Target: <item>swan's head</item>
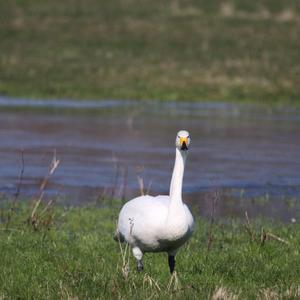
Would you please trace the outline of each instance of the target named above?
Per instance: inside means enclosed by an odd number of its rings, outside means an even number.
[[[190,137],[189,132],[185,130],[182,130],[177,133],[176,141],[176,145],[177,149],[184,151],[188,150],[191,141]]]

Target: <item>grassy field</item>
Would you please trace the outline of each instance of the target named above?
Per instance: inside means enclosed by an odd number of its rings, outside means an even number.
[[[292,0],[262,0],[258,1],[240,0],[216,1],[176,0],[160,1],[115,0],[109,1],[89,0],[83,1],[67,0],[63,1],[13,0],[0,1],[0,95],[56,98],[69,97],[82,99],[91,98],[186,100],[203,100],[252,101],[270,103],[295,103],[300,101],[300,38],[300,2]]]
[[[196,229],[192,239],[177,255],[177,278],[169,276],[166,254],[146,254],[144,261],[145,271],[139,274],[135,269],[135,263],[132,256],[122,255],[126,258],[124,264],[119,245],[112,239],[118,208],[105,208],[87,207],[66,209],[59,207],[44,210],[40,208],[33,214],[30,204],[18,206],[8,222],[9,211],[7,202],[1,201],[0,244],[0,299],[7,299],[170,299],[276,299],[280,297],[287,299],[299,299],[300,293],[300,252],[300,224],[273,224],[268,221],[260,220],[241,221],[230,219],[217,221],[212,224],[207,220],[197,218]],[[129,274],[126,270],[129,257]]]

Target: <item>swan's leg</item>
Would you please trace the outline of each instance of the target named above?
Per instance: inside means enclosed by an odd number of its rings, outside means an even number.
[[[142,272],[144,268],[143,265],[142,260],[137,260],[137,271],[141,272],[141,270]]]
[[[137,262],[137,269],[139,272],[143,270],[143,265],[142,260],[143,252],[139,249],[141,248],[135,247],[132,249],[133,255],[136,258]]]
[[[168,261],[169,265],[170,273],[173,274],[175,267],[175,256],[173,255],[169,255],[168,257]]]

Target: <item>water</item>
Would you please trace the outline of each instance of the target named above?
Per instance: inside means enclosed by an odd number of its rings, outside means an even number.
[[[203,215],[210,215],[213,196],[217,189],[219,195],[216,207],[216,214],[223,216],[241,216],[246,209],[252,215],[260,214],[286,220],[296,217],[300,211],[300,205],[295,199],[300,197],[300,114],[288,109],[272,112],[256,106],[219,103],[170,103],[105,100],[107,101],[37,100],[16,99],[0,97],[0,191],[6,195],[11,195],[16,191],[21,165],[21,150],[23,149],[25,164],[24,177],[22,182],[21,197],[31,197],[37,194],[39,185],[46,174],[55,149],[61,164],[47,186],[47,196],[57,197],[59,201],[77,204],[92,201],[104,194],[129,198],[137,194],[139,188],[137,176],[143,177],[145,189],[149,189],[151,194],[167,193],[174,161],[174,143],[177,131],[181,129],[189,129],[192,140],[184,180],[184,199]]]

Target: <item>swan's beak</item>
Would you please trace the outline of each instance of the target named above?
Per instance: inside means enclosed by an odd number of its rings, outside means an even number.
[[[180,142],[181,150],[188,150],[187,143],[188,145],[188,138],[186,137],[180,137]]]

